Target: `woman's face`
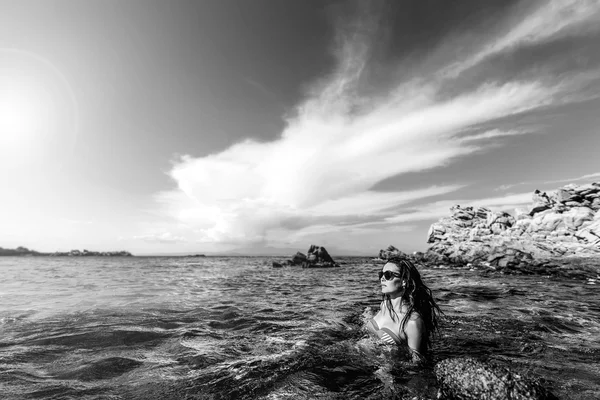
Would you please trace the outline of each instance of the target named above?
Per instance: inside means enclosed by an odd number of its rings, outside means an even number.
[[[394,295],[398,295],[402,294],[403,290],[402,279],[396,276],[392,276],[390,280],[386,280],[385,276],[382,276],[380,280],[381,286],[382,294]],[[395,264],[391,263],[386,263],[381,271],[384,273],[387,271],[389,271],[399,276],[400,271],[399,267]]]

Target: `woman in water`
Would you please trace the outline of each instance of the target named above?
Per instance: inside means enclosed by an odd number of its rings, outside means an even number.
[[[403,257],[393,257],[388,260],[379,274],[383,300],[378,313],[367,321],[367,327],[370,332],[386,343],[403,347],[407,347],[411,355],[413,362],[422,362],[427,360],[431,335],[438,329],[438,319],[441,311],[435,302],[430,289],[422,282],[420,274],[414,265],[407,259]]]

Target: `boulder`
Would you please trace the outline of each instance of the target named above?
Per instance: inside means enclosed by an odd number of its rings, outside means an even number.
[[[302,266],[302,268],[322,268],[339,267],[339,264],[335,262],[324,247],[320,246],[311,245],[308,250],[307,255],[300,252],[298,252],[289,260],[280,263],[275,261],[272,264],[273,268],[280,268],[284,266]]]
[[[291,264],[294,265],[301,265],[305,262],[307,261],[307,256],[300,252],[298,252],[292,257],[291,262]]]
[[[555,198],[555,200],[560,203],[565,203],[569,201],[570,201],[572,195],[569,191],[562,188],[561,188],[556,191]]]
[[[329,262],[334,263],[333,259],[329,254],[324,247],[320,246],[311,245],[309,249],[307,254],[309,260],[313,260],[316,262]]]
[[[383,250],[384,249],[380,249],[378,258],[381,260],[386,260],[392,257],[398,256],[402,256],[406,257],[408,255],[407,254],[401,251],[391,244],[387,249]]]
[[[476,214],[477,218],[482,219],[486,219],[488,214],[492,211],[491,210],[485,207],[479,207],[476,212]]]
[[[588,230],[590,231],[584,231],[576,233],[575,236],[576,238],[586,242],[586,243],[595,244],[599,242],[600,242],[600,236],[599,236],[593,232],[595,231]]]
[[[446,233],[446,229],[444,225],[443,225],[440,220],[440,223],[435,223],[430,226],[428,233],[428,243],[433,243],[437,240],[435,239],[442,237]]]
[[[503,226],[503,230],[514,225],[516,221],[514,217],[508,213],[504,212],[493,212],[489,211],[486,217],[486,227],[490,227],[495,224],[501,225]]]
[[[438,399],[485,400],[499,400],[503,399],[524,400],[553,400],[558,398],[541,385],[537,379],[527,377],[522,374],[505,367],[471,358],[466,357],[446,359],[436,364],[434,371],[439,386]]]
[[[339,263],[338,265],[329,254],[325,248],[321,246],[311,245],[307,253],[306,260],[302,262],[302,268],[322,268],[339,267]]]
[[[585,222],[593,220],[595,215],[594,211],[588,207],[574,207],[568,211],[563,214],[563,219],[564,223],[567,228],[572,230],[576,230],[582,226]]]

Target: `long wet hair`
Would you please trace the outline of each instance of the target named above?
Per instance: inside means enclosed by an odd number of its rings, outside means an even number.
[[[391,263],[397,266],[399,270],[400,278],[405,285],[402,297],[402,301],[408,308],[406,313],[401,321],[401,331],[404,331],[405,327],[411,316],[415,312],[419,314],[424,322],[426,333],[425,337],[426,347],[430,348],[430,337],[438,332],[438,321],[442,313],[435,301],[430,290],[422,281],[420,274],[412,262],[408,258],[395,256],[388,259],[385,264]],[[391,317],[394,321],[399,317],[393,309],[392,303],[389,294],[383,294],[383,300],[390,313]]]

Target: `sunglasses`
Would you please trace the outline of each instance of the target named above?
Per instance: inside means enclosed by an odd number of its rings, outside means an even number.
[[[389,281],[395,278],[401,278],[401,275],[398,273],[390,271],[379,271],[378,275],[380,281],[382,277],[385,277],[385,280]]]

